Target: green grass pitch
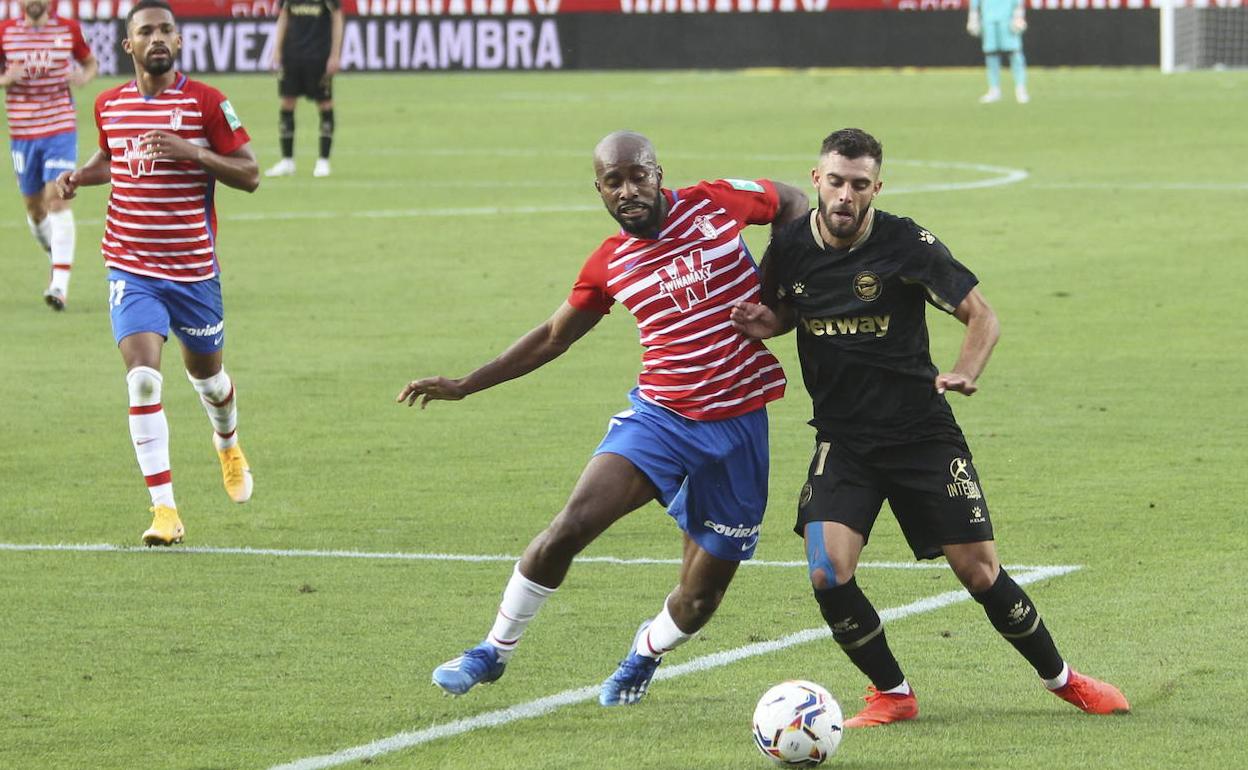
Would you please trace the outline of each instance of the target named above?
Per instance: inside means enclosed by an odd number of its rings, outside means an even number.
[[[238,385],[241,436],[257,480],[253,502],[233,506],[222,491],[208,424],[170,346],[164,368],[174,476],[188,547],[170,552],[0,550],[0,767],[20,769],[264,769],[453,723],[596,684],[612,671],[639,620],[653,614],[677,577],[671,564],[580,563],[534,625],[500,684],[448,700],[429,684],[430,669],[485,634],[511,563],[187,552],[190,547],[481,555],[517,554],[558,508],[638,371],[639,349],[628,313],[617,310],[562,359],[520,381],[421,413],[392,403],[402,383],[416,376],[465,373],[545,318],[564,298],[586,254],[613,229],[592,188],[590,149],[609,130],[632,127],[654,139],[670,186],[705,178],[765,176],[806,186],[821,137],[848,124],[872,130],[886,145],[881,208],[916,218],[978,273],[1004,333],[976,397],[951,399],[976,454],[1006,564],[1080,566],[1028,586],[1064,654],[1077,668],[1119,684],[1136,709],[1128,718],[1089,718],[1050,696],[969,601],[893,620],[887,632],[923,707],[918,722],[848,735],[831,765],[847,768],[1239,768],[1248,702],[1248,604],[1244,596],[1248,347],[1248,183],[1241,71],[1170,76],[1139,70],[1036,70],[1030,105],[977,105],[982,73],[965,70],[388,76],[340,78],[333,177],[312,180],[316,122],[308,103],[298,109],[297,178],[264,181],[254,196],[218,187],[228,366]],[[15,184],[0,195],[0,543],[135,545],[148,522],[147,499],[128,438],[123,368],[111,340],[99,243],[106,189],[85,190],[75,205],[79,245],[68,310],[56,316],[41,303],[47,264],[27,232]],[[865,683],[827,638],[658,682],[640,707],[606,710],[587,700],[535,717],[437,738],[342,767],[674,770],[767,767],[750,742],[749,718],[758,695],[786,677],[820,681],[852,712]],[[715,620],[660,671],[821,625],[802,567],[745,567]],[[791,337],[773,344],[791,377],[789,396],[772,406],[772,501],[757,558],[775,563],[803,558],[790,524],[813,438]],[[678,559],[678,531],[654,505],[627,518],[586,551],[587,557]],[[266,77],[221,77],[264,167],[276,160],[276,88]],[[957,589],[948,570],[863,569],[860,579],[881,610]],[[895,523],[883,516],[865,559],[910,560]],[[962,327],[933,310],[928,312],[937,362],[950,365]],[[95,144],[89,106],[102,80],[80,95],[83,158]],[[760,256],[767,232],[755,228],[748,240]]]

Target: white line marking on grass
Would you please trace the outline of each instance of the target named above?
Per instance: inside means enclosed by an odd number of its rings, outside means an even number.
[[[310,757],[275,766],[269,770],[321,770],[391,753],[486,727],[493,727],[544,715],[564,706],[579,704],[597,698],[599,687],[594,685],[561,692],[535,700],[471,717],[418,730],[398,733],[389,737],[324,755]],[[800,631],[772,641],[753,644],[693,659],[685,663],[658,669],[655,680],[665,680],[724,666],[737,661],[781,650],[831,636],[830,630],[826,626]],[[901,606],[882,610],[879,615],[885,622],[935,610],[970,599],[969,594],[962,590],[942,593]],[[1071,564],[1037,568],[1026,574],[1014,575],[1015,581],[1021,585],[1074,572],[1080,568]]]
[[[238,547],[179,546],[169,548],[152,548],[144,546],[124,546],[106,543],[88,544],[40,544],[0,543],[0,551],[33,552],[70,552],[140,554],[190,554],[359,559],[462,562],[478,563],[491,562],[515,563],[520,556],[505,554],[470,554],[354,551],[346,550],[311,550]],[[681,565],[681,559],[629,558],[609,556],[584,556],[575,558],[576,563],[605,564],[626,566]],[[942,562],[925,561],[921,562],[861,562],[859,568],[911,570],[946,570],[947,566]],[[741,563],[745,567],[807,567],[806,561],[776,561],[752,560]],[[1038,570],[1051,568],[1047,566],[1021,565],[1005,565],[1008,570]]]

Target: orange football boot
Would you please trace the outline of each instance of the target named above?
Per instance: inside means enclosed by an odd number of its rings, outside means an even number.
[[[1085,712],[1092,714],[1125,714],[1130,712],[1130,706],[1124,695],[1113,685],[1079,673],[1071,667],[1067,684],[1059,689],[1051,690],[1054,694]]]
[[[867,685],[868,694],[863,698],[867,705],[858,713],[843,724],[847,728],[856,728],[882,725],[902,721],[916,719],[919,713],[916,697],[912,688],[909,694],[903,695],[879,692],[873,685]]]

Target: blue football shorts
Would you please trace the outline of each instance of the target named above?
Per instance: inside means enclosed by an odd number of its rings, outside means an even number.
[[[651,480],[670,516],[703,549],[722,560],[745,561],[753,556],[767,502],[769,461],[768,422],[765,408],[725,420],[703,421],[691,420],[643,399],[635,388],[629,395],[632,407],[611,417],[607,433],[594,454],[611,453],[625,457]]]
[[[984,53],[1018,52],[1022,50],[1021,35],[1012,32],[1010,28],[1010,19],[1002,21],[984,22],[982,26],[982,49]]]
[[[166,338],[172,329],[186,348],[196,353],[213,353],[224,346],[224,328],[223,305],[219,277],[197,282],[181,282],[142,276],[110,268],[108,272],[110,317],[115,341],[119,343],[125,337],[142,332],[154,332]]]
[[[48,182],[54,181],[61,172],[75,170],[77,163],[77,135],[75,131],[42,138],[25,140],[11,140],[12,162],[21,193],[27,197],[42,191]]]

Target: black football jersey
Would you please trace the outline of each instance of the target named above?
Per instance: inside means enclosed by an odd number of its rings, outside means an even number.
[[[965,443],[945,397],[935,391],[934,380],[938,370],[931,360],[924,308],[929,303],[950,314],[979,282],[973,273],[957,261],[935,236],[909,219],[876,210],[869,234],[848,250],[826,248],[815,226],[816,211],[781,228],[774,236],[763,261],[765,294],[795,310],[797,343],[804,381],[813,402],[814,417],[811,422],[823,440],[835,440],[855,451],[945,437]]]
[[[282,48],[282,61],[299,62],[325,62],[329,57],[332,40],[332,12],[341,8],[341,0],[279,0],[279,7],[288,9],[287,26]]]

